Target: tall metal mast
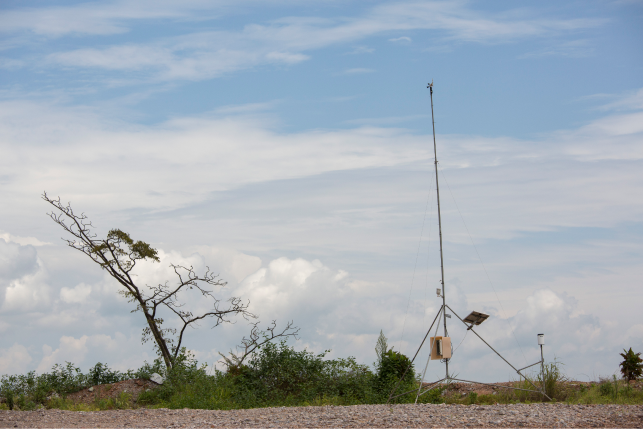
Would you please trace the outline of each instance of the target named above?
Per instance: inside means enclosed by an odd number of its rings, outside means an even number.
[[[447,328],[446,301],[445,292],[444,269],[443,250],[443,246],[441,224],[440,199],[439,196],[438,169],[437,150],[435,133],[435,129],[432,94],[433,96],[433,81],[427,85],[430,90],[432,120],[434,151],[434,161],[436,180],[437,208],[438,212],[439,228],[440,255],[441,267],[441,279],[443,306],[442,308],[444,328],[444,336],[448,337]],[[445,362],[446,366],[446,377],[449,378],[448,365],[448,358]]]
[[[479,335],[473,328],[479,325],[490,316],[474,311],[463,319],[452,309],[446,303],[444,269],[443,246],[441,222],[441,212],[439,192],[438,167],[433,101],[433,81],[426,87],[430,89],[432,128],[433,126],[434,161],[436,181],[437,207],[438,213],[440,252],[441,274],[441,289],[439,289],[443,302],[415,354],[395,386],[389,395],[388,403],[395,399],[416,391],[416,404],[419,397],[444,383],[448,386],[452,381],[468,383],[487,384],[475,381],[458,379],[449,375],[449,363],[450,357],[444,357],[443,350],[434,355],[433,351],[436,344],[436,338],[439,327],[439,318],[441,313],[443,318],[444,336],[448,338],[447,321],[451,316],[446,314],[447,308],[467,327],[467,331],[471,331],[479,338],[495,353],[522,377],[532,385],[533,389],[518,388],[509,386],[500,386],[508,389],[539,393],[551,400],[544,389],[544,385],[539,388],[522,371],[538,364],[541,364],[541,377],[544,370],[544,359],[541,346],[544,345],[544,334],[538,334],[538,343],[541,348],[541,361],[520,369],[515,367]],[[419,354],[434,326],[437,326],[430,340],[431,352],[418,387],[406,392],[395,395],[407,373],[413,367],[413,363]],[[424,382],[429,360],[440,359],[446,364],[446,374],[445,378],[429,384],[428,388]],[[442,343],[450,348],[450,340]],[[446,355],[451,357],[451,352]]]

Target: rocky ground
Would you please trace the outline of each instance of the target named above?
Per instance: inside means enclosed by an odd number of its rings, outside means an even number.
[[[41,409],[36,411],[0,411],[0,427],[23,427],[46,428],[69,427],[129,427],[167,428],[190,427],[221,428],[264,427],[274,428],[333,427],[486,427],[643,427],[643,406],[605,405],[525,404],[478,406],[431,404],[415,405],[405,404],[392,406],[378,405],[272,408],[226,411],[192,410],[144,409],[80,412]]]

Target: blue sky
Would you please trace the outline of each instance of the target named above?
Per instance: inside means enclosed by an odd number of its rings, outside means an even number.
[[[303,330],[298,346],[372,362],[376,337],[381,328],[395,346],[410,354],[439,303],[433,296],[439,280],[428,83],[433,80],[443,208],[447,291],[459,313],[480,309],[493,315],[481,331],[519,365],[536,357],[535,331],[548,334],[549,358],[560,357],[572,377],[609,375],[617,370],[618,350],[643,347],[643,326],[636,317],[641,305],[642,220],[643,99],[642,2],[634,1],[532,2],[472,2],[197,1],[3,2],[0,23],[0,139],[2,146],[0,229],[0,373],[48,369],[53,363],[71,360],[85,368],[100,360],[122,369],[154,358],[151,348],[139,344],[141,324],[117,294],[117,287],[96,266],[65,248],[40,196],[44,189],[88,213],[101,233],[118,226],[163,251],[162,263],[141,269],[142,282],[160,280],[172,261],[213,266],[229,284],[222,294],[247,296],[263,321],[293,319]],[[195,332],[189,345],[201,360],[212,364],[238,341],[248,327],[240,324]],[[475,374],[488,380],[505,380],[512,375],[490,355],[471,361],[483,349],[468,337],[460,349],[461,375]],[[454,327],[453,337],[458,344],[465,333]]]

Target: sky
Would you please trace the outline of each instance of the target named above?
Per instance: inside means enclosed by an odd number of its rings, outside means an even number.
[[[449,332],[455,348],[449,368],[465,380],[504,381],[517,378],[516,373],[456,320],[475,310],[491,315],[476,331],[518,369],[539,360],[536,334],[545,333],[544,359],[563,363],[570,378],[590,381],[617,373],[623,348],[643,351],[643,197],[643,38],[641,1],[420,1],[352,1],[154,0],[93,2],[5,0],[0,9],[0,375],[49,370],[56,363],[72,362],[85,370],[99,361],[124,371],[156,358],[151,344],[140,344],[144,320],[118,292],[120,286],[85,255],[65,246],[65,232],[46,215],[50,208],[40,197],[44,191],[89,216],[99,237],[118,227],[159,250],[160,262],[137,267],[137,281],[148,286],[175,280],[169,264],[192,265],[199,273],[212,268],[228,285],[215,291],[222,301],[234,296],[247,300],[262,326],[292,322],[301,329],[293,347],[373,364],[377,337],[382,330],[393,348],[412,356],[439,308],[440,267],[429,82],[433,82],[447,301],[450,307]],[[213,366],[250,331],[247,320],[212,328],[206,323],[188,333],[184,343],[200,362]],[[188,294],[182,298],[190,309],[205,310],[208,302]],[[441,378],[444,367],[435,361],[428,366],[427,379]],[[427,353],[420,352],[417,369],[425,365]]]

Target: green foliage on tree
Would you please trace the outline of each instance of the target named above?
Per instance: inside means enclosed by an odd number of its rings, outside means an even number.
[[[403,354],[393,350],[393,348],[388,349],[388,341],[381,330],[375,348],[377,359],[375,364],[376,372],[374,382],[375,390],[385,397],[393,396],[416,388],[417,384],[415,377],[414,367],[409,358]]]
[[[380,367],[384,356],[388,349],[387,339],[384,335],[382,330],[381,330],[378,338],[376,343],[375,350],[377,358],[376,363],[376,368]]]
[[[399,352],[395,351],[392,348],[383,355],[381,363],[377,371],[377,385],[381,391],[390,390],[401,380],[399,389],[400,393],[413,388],[415,385],[415,376],[414,367],[409,358],[405,355]]]
[[[641,353],[634,353],[631,347],[627,352],[624,348],[624,353],[619,354],[625,359],[619,365],[621,368],[621,372],[626,380],[634,380],[641,377],[643,374],[643,359],[640,357]]]

